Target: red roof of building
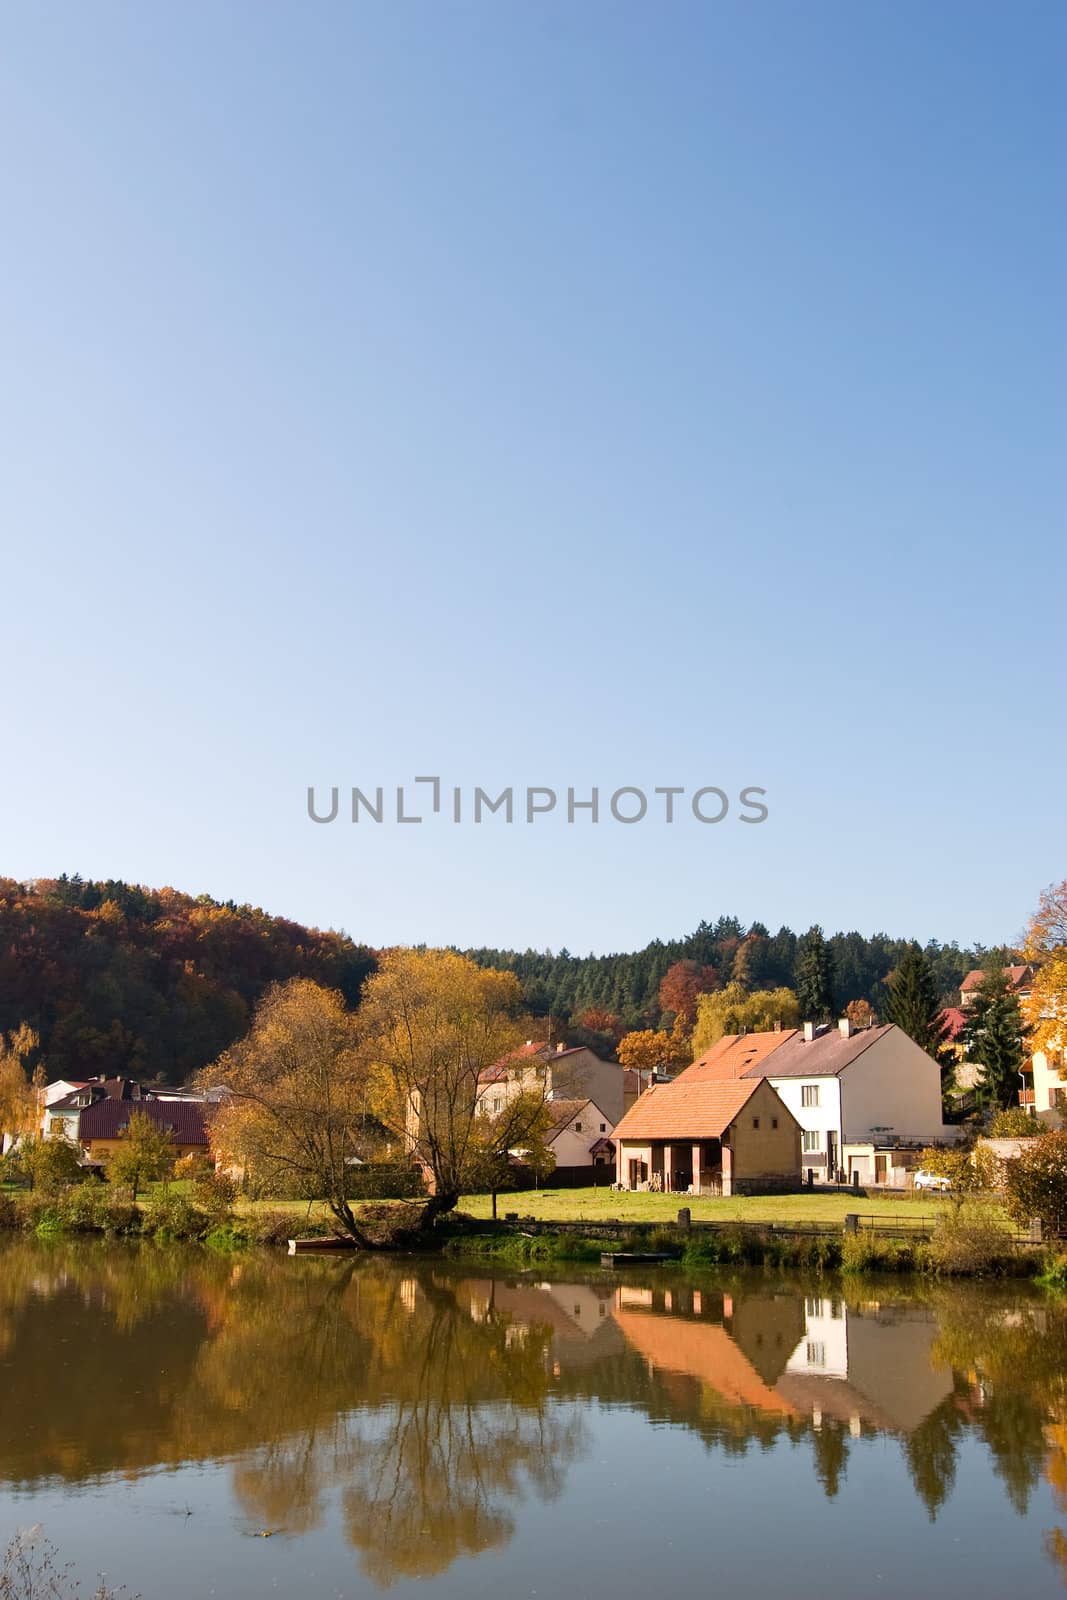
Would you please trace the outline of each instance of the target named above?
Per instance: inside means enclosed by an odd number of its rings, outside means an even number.
[[[140,1113],[171,1133],[177,1145],[208,1145],[203,1104],[192,1102],[127,1101],[109,1098],[100,1100],[83,1111],[79,1120],[78,1138],[83,1144],[98,1140],[111,1140],[120,1137],[128,1125],[131,1115]]]
[[[1026,988],[1033,978],[1034,970],[1031,964],[1006,965],[1003,970],[1011,987],[1016,990]],[[985,969],[972,969],[964,979],[961,985],[961,990],[967,992],[978,989],[986,976]]]
[[[784,1029],[726,1035],[681,1073],[674,1082],[686,1082],[710,1080],[722,1081],[739,1078],[749,1073],[796,1034],[797,1029]]]
[[[949,1043],[953,1043],[962,1035],[967,1023],[966,1013],[958,1007],[947,1007],[942,1010],[941,1015],[945,1026],[943,1036],[944,1040]]]
[[[760,1085],[760,1078],[742,1081],[684,1080],[648,1089],[623,1117],[615,1129],[614,1140],[641,1139],[719,1138]]]

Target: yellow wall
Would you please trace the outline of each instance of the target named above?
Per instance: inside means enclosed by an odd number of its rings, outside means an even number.
[[[765,1177],[799,1177],[801,1169],[801,1135],[799,1125],[767,1081],[763,1080],[731,1125],[728,1144],[733,1153],[732,1178],[734,1183]],[[753,1121],[758,1118],[760,1127],[754,1128]],[[777,1118],[778,1128],[773,1126]]]

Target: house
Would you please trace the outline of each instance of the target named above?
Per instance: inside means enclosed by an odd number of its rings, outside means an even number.
[[[1019,1092],[1020,1103],[1048,1125],[1059,1126],[1059,1117],[1067,1115],[1067,1049],[1061,1047],[1035,1052],[1023,1073],[1029,1082]]]
[[[615,1128],[618,1179],[626,1189],[658,1189],[686,1193],[740,1194],[771,1188],[794,1187],[799,1183],[801,1130],[794,1116],[764,1077],[747,1080],[688,1079],[686,1073],[672,1083],[647,1090]]]
[[[479,1109],[490,1115],[500,1114],[509,1097],[534,1089],[543,1092],[548,1100],[592,1098],[613,1125],[622,1117],[624,1106],[623,1070],[620,1064],[604,1061],[586,1046],[570,1047],[545,1041],[527,1040],[523,1046],[486,1069],[479,1075],[478,1092]]]
[[[546,1143],[556,1157],[556,1169],[613,1165],[615,1151],[613,1142],[614,1124],[592,1099],[554,1100],[547,1106],[554,1119],[552,1128],[546,1138]]]
[[[1011,990],[1020,1001],[1029,998],[1036,970],[1033,964],[1026,963],[1004,966],[1003,971]],[[981,986],[987,975],[983,969],[973,969],[963,979],[960,992],[960,1003],[963,1011],[974,1004]]]
[[[74,1143],[78,1142],[80,1118],[84,1110],[102,1100],[113,1099],[120,1101],[140,1100],[142,1095],[141,1086],[134,1080],[118,1077],[94,1079],[78,1083],[60,1080],[46,1088],[41,1130],[43,1137],[63,1137]]]
[[[135,1100],[103,1096],[81,1111],[77,1138],[90,1160],[106,1162],[117,1148],[134,1113],[146,1116],[171,1135],[177,1158],[192,1154],[207,1155],[209,1143],[203,1104],[180,1101]]]
[[[802,1167],[827,1182],[842,1174],[846,1180],[902,1187],[923,1146],[956,1139],[959,1131],[943,1124],[939,1065],[892,1023],[856,1030],[845,1018],[835,1027],[807,1023],[800,1029],[725,1036],[674,1081],[676,1085],[709,1081],[752,1081],[765,1076],[802,1128]]]

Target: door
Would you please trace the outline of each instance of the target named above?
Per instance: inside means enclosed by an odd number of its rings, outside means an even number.
[[[838,1137],[836,1131],[830,1130],[827,1135],[827,1180],[831,1182],[835,1181],[838,1168]]]

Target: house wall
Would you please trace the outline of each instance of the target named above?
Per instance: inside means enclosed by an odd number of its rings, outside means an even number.
[[[1040,1113],[1058,1110],[1067,1111],[1067,1063],[1063,1052],[1049,1053],[1038,1051],[1033,1055],[1032,1062],[1035,1112]]]
[[[576,1132],[573,1120],[550,1144],[558,1166],[592,1166],[590,1148],[600,1137],[612,1137],[614,1124],[591,1102],[575,1119],[581,1126],[581,1130]]]
[[[620,1141],[617,1147],[617,1175],[618,1181],[628,1186],[630,1161],[637,1160],[644,1162],[649,1173],[652,1169],[652,1145],[647,1141]]]
[[[121,1139],[95,1139],[84,1143],[83,1147],[91,1160],[95,1161],[106,1162],[123,1143]],[[174,1146],[176,1160],[190,1154],[207,1156],[208,1148],[206,1144],[178,1144]]]
[[[882,1036],[845,1068],[840,1075],[843,1144],[868,1141],[876,1130],[889,1130],[894,1136],[929,1144],[947,1137],[942,1117],[940,1069],[935,1061],[898,1028]]]
[[[589,1098],[595,1101],[613,1128],[621,1119],[624,1109],[623,1069],[619,1064],[603,1061],[590,1050],[584,1048],[565,1055],[547,1057],[548,1092],[551,1097],[567,1099]]]
[[[767,1081],[763,1080],[730,1126],[728,1140],[732,1156],[732,1191],[737,1193],[768,1180],[795,1183],[799,1180],[801,1165],[801,1129],[789,1109]]]
[[[815,1075],[809,1078],[770,1078],[769,1082],[798,1123],[802,1132],[816,1133],[819,1143],[815,1150],[805,1150],[801,1139],[800,1165],[804,1169],[813,1168],[820,1177],[825,1173],[830,1131],[836,1134],[839,1152],[841,1143],[841,1100],[839,1079],[834,1075],[822,1076]],[[803,1101],[804,1086],[817,1086],[819,1093],[817,1106],[804,1106]]]

